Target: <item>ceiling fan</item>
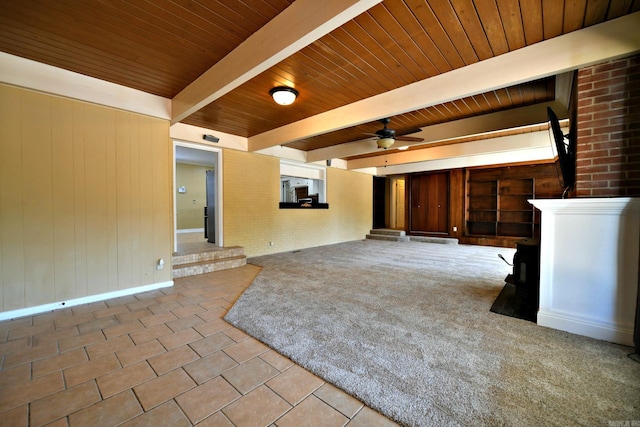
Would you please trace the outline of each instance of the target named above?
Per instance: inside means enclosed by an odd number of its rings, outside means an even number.
[[[378,137],[376,141],[379,149],[380,148],[386,149],[390,147],[394,144],[395,140],[401,141],[416,142],[421,142],[425,140],[423,138],[403,136],[404,135],[420,132],[422,130],[419,128],[413,129],[406,131],[401,134],[396,135],[396,131],[387,127],[390,122],[390,118],[385,118],[380,120],[381,123],[383,123],[384,127],[373,134],[369,134],[369,135]]]

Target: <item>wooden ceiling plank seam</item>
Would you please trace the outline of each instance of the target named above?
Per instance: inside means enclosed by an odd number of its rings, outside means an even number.
[[[586,4],[587,0],[573,0],[569,1],[565,0],[565,9],[563,25],[563,32],[564,34],[575,31],[579,29],[584,25],[586,10]]]
[[[406,69],[404,75],[400,74],[402,70],[392,66],[384,59],[387,55],[387,50],[362,24],[359,19],[354,19],[352,23],[356,24],[348,29],[349,34],[373,54],[379,65],[375,69],[395,88],[410,81],[411,76],[407,77]]]
[[[140,13],[130,13],[126,3],[120,8],[111,7],[113,3],[93,2],[90,12],[83,8],[69,6],[68,9],[60,10],[63,16],[73,16],[91,23],[92,34],[83,34],[84,37],[93,37],[96,29],[104,30],[101,34],[95,36],[101,39],[97,43],[103,50],[110,49],[120,50],[126,48],[133,51],[132,56],[140,56],[142,60],[152,61],[154,57],[166,57],[168,61],[173,57],[183,58],[181,60],[198,62],[199,56],[188,55],[189,50],[185,48],[185,44],[190,44],[200,51],[201,46],[177,35],[161,25],[155,25],[143,19]],[[139,46],[146,46],[153,51],[141,55]],[[72,31],[66,27],[65,34]]]
[[[552,0],[542,0],[543,18],[543,23],[544,39],[547,40],[557,37],[563,34],[563,27],[565,10],[564,1]]]
[[[425,62],[430,66],[430,61],[417,46],[406,30],[383,4],[381,8],[372,8],[369,12],[373,19],[381,25],[381,28],[393,44],[393,48],[388,47],[389,56],[393,57],[399,64],[408,69],[415,81],[423,79],[435,75],[435,67],[428,71],[421,64]],[[386,16],[380,16],[383,12]],[[384,22],[384,25],[379,23]]]
[[[379,0],[350,0],[317,2],[313,0],[298,0],[278,15],[266,25],[256,32],[230,53],[190,84],[172,99],[172,124],[179,121],[228,92],[232,90],[311,43],[381,1]]]
[[[505,32],[506,30],[500,19],[500,14],[495,0],[475,0],[474,3],[476,8],[476,12],[479,17],[485,33],[495,57],[508,52],[509,48]]]
[[[631,8],[634,0],[622,0],[620,1],[610,0],[606,19],[608,20],[617,18],[631,12]]]
[[[472,0],[449,0],[450,3],[461,25],[479,60],[488,59],[494,55],[479,17]]]
[[[530,45],[544,40],[544,38],[542,4],[542,0],[520,0],[521,12],[521,16],[523,24],[525,43],[526,45]]]
[[[338,74],[336,71],[329,68],[328,59],[321,53],[316,51],[312,46],[308,46],[294,58],[290,58],[286,62],[291,65],[300,64],[294,69],[299,70],[296,74],[308,73],[313,69],[313,80],[306,79],[305,83],[301,85],[295,84],[300,90],[307,86],[310,93],[323,92],[319,87],[323,87],[333,92],[333,97],[324,101],[334,108],[337,106],[345,104],[363,95],[361,93],[357,93],[356,89],[360,89],[361,82],[351,85],[350,79],[343,74]]]
[[[256,11],[257,9],[247,6],[244,1],[233,1],[231,6],[216,0],[209,0],[204,2],[185,0],[172,0],[173,3],[186,10],[195,16],[202,15],[212,22],[220,21],[220,28],[231,32],[242,41],[251,35],[252,31],[248,29],[252,27],[254,31],[266,24],[269,20]],[[246,26],[241,25],[242,22]]]
[[[433,76],[450,69],[450,67],[442,55],[424,32],[422,27],[404,1],[397,1],[384,4],[396,21],[402,28],[411,44],[412,50],[410,55],[428,76]],[[440,62],[440,68],[437,62]]]
[[[465,66],[479,61],[479,57],[476,52],[472,42],[459,19],[457,14],[450,2],[451,1],[432,1],[429,3],[435,15],[465,64]]]
[[[359,16],[354,19],[377,45],[377,53],[381,58],[387,67],[395,72],[399,79],[391,80],[396,83],[396,87],[411,83],[416,81],[415,70],[411,70],[403,65],[413,63],[406,54],[402,48],[398,48],[397,44],[389,35],[389,34],[376,18],[369,13],[366,13]],[[396,48],[392,53],[390,50],[392,44]],[[398,55],[402,58],[397,58],[393,55]]]
[[[173,16],[173,19],[165,18],[164,21],[170,27],[176,28],[181,33],[192,35],[192,42],[200,45],[209,52],[214,45],[211,42],[212,38],[216,41],[215,46],[215,51],[211,51],[210,54],[218,59],[222,57],[249,36],[257,27],[252,27],[248,28],[239,26],[237,22],[224,20],[225,26],[220,25],[219,16],[212,14],[209,16],[205,13],[209,10],[203,7],[198,8],[198,4],[193,2],[187,3],[193,10],[189,9],[186,5],[180,4],[176,1],[172,1],[167,3],[153,3],[146,6],[166,15]],[[228,28],[228,24],[240,28],[240,31]],[[174,4],[172,8],[167,7],[168,4]],[[135,3],[139,8],[141,3]]]
[[[343,56],[337,53],[320,40],[305,48],[300,54],[305,55],[317,64],[324,62],[323,68],[327,74],[335,76],[335,80],[330,78],[326,79],[334,83],[328,88],[335,92],[343,92],[347,100],[356,98],[361,99],[368,96],[372,93],[377,93],[374,88],[369,86],[359,78],[353,71],[357,72],[357,68],[353,67],[345,61]],[[336,61],[344,61],[340,64]],[[349,92],[353,96],[347,96]],[[322,49],[327,46],[328,50]],[[345,82],[342,85],[339,81]]]
[[[424,30],[434,42],[445,58],[452,69],[462,68],[465,64],[464,61],[444,29],[438,21],[436,16],[428,2],[421,0],[406,0],[414,12],[415,17],[420,23]]]
[[[36,60],[45,63],[42,58],[46,56],[51,60],[45,62],[50,65],[87,75],[96,76],[104,80],[120,84],[124,83],[122,79],[126,76],[127,86],[163,97],[171,98],[162,93],[156,93],[159,86],[165,86],[167,82],[163,74],[158,72],[157,68],[151,67],[142,67],[138,64],[134,64],[130,62],[121,62],[123,58],[115,56],[109,57],[110,68],[105,68],[105,62],[102,58],[108,57],[108,55],[100,56],[91,51],[83,50],[86,46],[81,45],[76,48],[76,43],[71,43],[65,40],[61,43],[55,43],[56,36],[51,35],[45,43],[34,43],[36,37],[32,37],[22,37],[17,41],[22,42],[20,50],[9,52],[24,57],[25,50],[30,45],[29,51],[34,53],[26,59]],[[12,39],[12,34],[5,34],[2,38],[4,44]],[[134,65],[138,65],[137,70],[145,70],[142,76],[139,72],[128,71]],[[22,30],[13,27],[13,34],[20,34]],[[158,81],[159,85],[149,85],[154,81]],[[60,50],[59,45],[63,45],[65,50]],[[3,21],[0,17],[0,27]],[[71,56],[71,52],[76,53]],[[72,66],[77,63],[77,67]]]
[[[505,33],[507,37],[507,41],[509,48],[509,52],[526,46],[521,11],[519,3],[511,0],[497,0],[498,8],[503,26],[505,27]]]
[[[584,27],[594,25],[605,20],[608,13],[609,6],[611,2],[610,1],[596,0],[589,0],[586,7],[584,23],[583,24]]]
[[[452,67],[447,60],[444,55],[436,45],[432,38],[425,32],[423,27],[413,11],[409,7],[404,0],[400,2],[391,2],[388,6],[393,13],[410,36],[413,41],[423,54],[430,62],[435,67],[436,71],[435,75],[452,70]]]
[[[351,58],[350,62],[352,67],[357,71],[354,75],[355,79],[363,80],[367,77],[373,80],[372,89],[377,93],[392,89],[391,87],[385,79],[382,79],[375,69],[370,65],[370,61],[368,61],[343,43],[343,40],[336,38],[333,34],[337,32],[335,30],[331,35],[323,37],[320,41],[326,44],[340,56],[346,58]]]
[[[395,86],[389,79],[384,77],[379,71],[380,66],[386,68],[386,65],[377,56],[372,54],[365,46],[350,33],[344,30],[345,25],[341,28],[334,31],[338,43],[343,44],[348,51],[353,52],[354,57],[360,58],[363,65],[362,71],[365,75],[375,79],[378,84],[382,87],[381,92],[393,89]]]

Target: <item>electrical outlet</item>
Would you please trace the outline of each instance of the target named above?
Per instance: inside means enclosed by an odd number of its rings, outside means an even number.
[[[453,226],[453,232],[457,232],[457,226]]]

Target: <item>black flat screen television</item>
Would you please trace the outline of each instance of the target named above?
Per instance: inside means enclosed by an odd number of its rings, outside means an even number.
[[[575,185],[575,163],[576,162],[574,148],[568,135],[563,135],[558,118],[551,108],[547,107],[549,126],[549,134],[552,150],[554,153],[555,161],[561,188],[563,188],[565,193]]]

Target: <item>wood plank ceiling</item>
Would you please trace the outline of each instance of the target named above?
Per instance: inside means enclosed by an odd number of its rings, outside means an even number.
[[[385,0],[186,118],[181,122],[245,137],[249,137],[428,78],[640,10],[640,0]],[[8,53],[168,98],[172,98],[291,4],[293,0],[166,0],[152,2],[137,0],[0,0],[0,50]],[[555,98],[555,78],[549,77],[398,115],[392,118],[393,128],[401,131],[549,101]],[[381,127],[378,121],[367,123],[292,142],[287,146],[307,151],[361,139]],[[293,87],[301,93],[295,105],[284,108],[274,104],[268,93],[270,88],[281,85]]]

